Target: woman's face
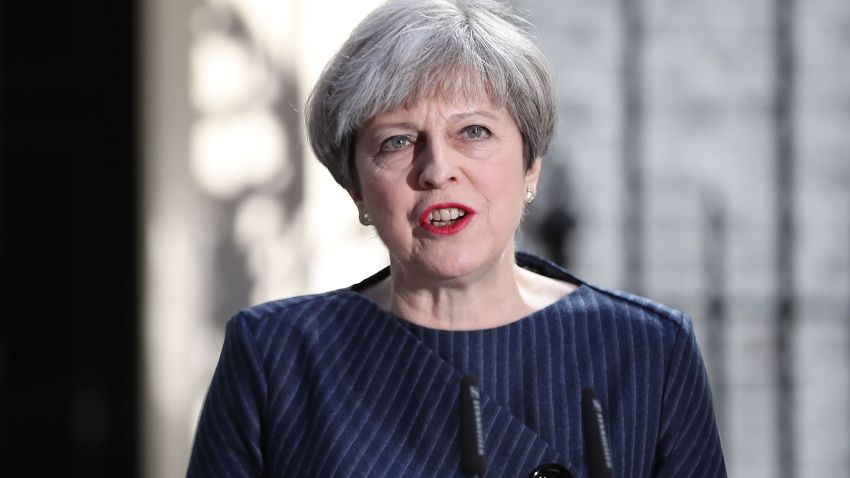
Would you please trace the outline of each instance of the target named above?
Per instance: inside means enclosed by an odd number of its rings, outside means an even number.
[[[521,217],[526,187],[535,192],[541,160],[537,160],[529,171],[524,170],[522,137],[513,118],[505,108],[495,106],[485,95],[478,99],[448,100],[437,98],[422,101],[411,108],[378,114],[359,129],[355,146],[355,162],[360,182],[360,194],[351,193],[361,211],[365,208],[379,235],[388,248],[393,265],[415,274],[436,279],[474,277],[508,259],[513,264],[513,236]]]

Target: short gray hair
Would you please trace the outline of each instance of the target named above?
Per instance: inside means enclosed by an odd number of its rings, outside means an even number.
[[[438,94],[477,95],[483,89],[498,106],[506,106],[522,134],[525,168],[546,154],[555,129],[556,109],[551,67],[536,43],[530,23],[515,13],[510,6],[496,0],[390,0],[369,14],[355,29],[340,50],[325,67],[307,102],[305,118],[309,143],[316,156],[329,170],[337,182],[349,191],[358,191],[358,182],[353,160],[353,150],[358,128],[377,114],[415,105],[418,101]]]

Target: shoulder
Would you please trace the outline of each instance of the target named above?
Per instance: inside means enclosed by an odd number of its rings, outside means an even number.
[[[683,312],[647,298],[617,290],[604,288],[584,283],[561,303],[559,310],[566,315],[567,320],[576,320],[587,323],[587,330],[595,330],[603,342],[616,342],[624,346],[670,351],[684,338],[689,340],[693,335],[691,319]]]
[[[674,338],[682,332],[690,333],[692,326],[691,320],[685,313],[650,299],[626,292],[594,285],[577,277],[560,266],[546,259],[526,253],[517,253],[517,263],[524,268],[541,275],[578,286],[570,293],[557,302],[555,310],[572,318],[583,317],[596,321],[607,327],[624,328],[637,328],[664,334]]]
[[[590,294],[595,298],[601,310],[626,320],[639,321],[665,328],[669,328],[678,331],[682,329],[690,330],[692,326],[691,318],[681,311],[645,297],[614,289],[605,288],[585,283],[586,288],[590,290]]]
[[[354,318],[363,314],[361,310],[370,307],[371,303],[349,289],[341,289],[319,294],[299,296],[262,303],[241,310],[228,321],[228,334],[248,334],[256,341],[273,341],[284,335],[290,335],[294,332],[301,337],[318,335],[332,323]]]

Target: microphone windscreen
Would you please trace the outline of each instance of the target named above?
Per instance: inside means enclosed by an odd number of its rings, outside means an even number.
[[[467,475],[476,475],[483,478],[486,469],[483,429],[481,418],[481,404],[480,385],[477,377],[471,374],[465,374],[461,380],[460,401],[460,435],[461,457],[461,470]]]
[[[592,388],[587,388],[582,391],[582,418],[585,441],[585,453],[589,478],[614,478],[612,462],[608,439],[602,412],[601,404]]]

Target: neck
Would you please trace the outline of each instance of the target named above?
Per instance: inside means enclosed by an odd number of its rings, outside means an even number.
[[[469,277],[442,279],[429,278],[415,271],[409,271],[397,264],[392,265],[388,291],[383,300],[385,308],[411,322],[431,328],[451,330],[470,330],[490,328],[507,324],[531,313],[535,309],[523,297],[521,285],[523,270],[515,264],[513,250],[507,252],[493,264]]]

